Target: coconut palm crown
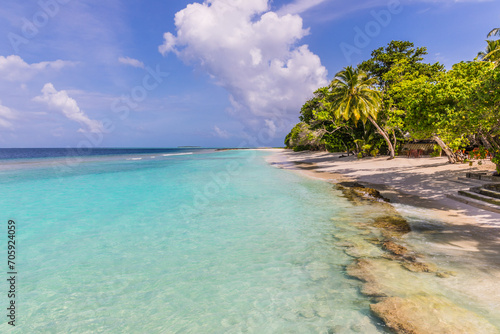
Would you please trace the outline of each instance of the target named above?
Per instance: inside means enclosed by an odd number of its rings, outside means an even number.
[[[500,63],[500,40],[489,40],[485,41],[488,43],[486,50],[478,53],[478,58],[484,61],[490,61],[496,64]]]
[[[352,119],[356,124],[360,119],[364,124],[370,117],[376,121],[378,112],[380,108],[381,100],[381,93],[374,88],[377,82],[375,78],[370,78],[365,72],[360,69],[354,69],[351,65],[336,74],[330,85],[331,92],[330,99],[332,103],[334,116],[337,118],[343,117],[345,120]]]
[[[380,91],[375,88],[377,82],[375,78],[370,78],[365,72],[358,68],[354,69],[351,65],[336,74],[329,87],[331,92],[329,98],[331,105],[333,115],[336,119],[343,118],[346,120],[352,119],[356,124],[360,119],[364,124],[368,120],[376,127],[378,132],[383,136],[387,143],[390,153],[390,157],[394,159],[394,149],[387,134],[376,122],[377,116],[381,106],[382,96]]]

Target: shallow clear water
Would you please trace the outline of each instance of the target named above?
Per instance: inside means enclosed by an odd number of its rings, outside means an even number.
[[[396,204],[396,208],[407,218],[411,225],[413,232],[405,236],[405,242],[414,251],[424,256],[425,260],[436,265],[439,270],[453,273],[450,277],[443,279],[423,274],[419,278],[419,284],[430,295],[444,296],[457,305],[474,313],[484,318],[500,332],[500,291],[497,286],[500,279],[500,258],[498,238],[498,229],[478,224],[457,223],[452,220],[443,220],[433,216],[431,211],[404,205]]]
[[[251,151],[230,151],[216,153],[173,156],[106,158],[76,163],[65,169],[54,168],[46,162],[0,171],[0,203],[2,226],[11,218],[17,222],[18,273],[17,324],[14,332],[25,333],[326,333],[384,333],[369,313],[369,300],[359,294],[360,283],[345,276],[345,265],[353,260],[334,244],[334,237],[354,235],[359,232],[345,223],[362,219],[363,215],[327,183],[309,179],[269,166],[263,159],[267,153]],[[11,329],[3,317],[0,331]],[[7,291],[6,282],[2,279],[1,291]],[[5,250],[6,236],[0,242]]]

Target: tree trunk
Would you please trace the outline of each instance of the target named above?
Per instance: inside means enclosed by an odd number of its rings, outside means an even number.
[[[397,139],[394,128],[393,130],[392,133],[393,131],[394,143],[393,145],[394,151],[397,147]]]
[[[390,158],[388,159],[394,159],[395,155],[394,148],[388,135],[376,122],[373,118],[369,116],[368,118],[371,122],[377,129],[377,130],[383,137],[387,143],[390,153]]]
[[[454,164],[455,163],[458,161],[456,156],[451,150],[444,142],[439,136],[435,135],[434,134],[433,139],[442,149],[446,154],[450,163]]]
[[[350,155],[351,151],[348,145],[342,140],[340,140],[342,144],[345,147],[347,154],[348,157]],[[354,155],[354,152],[351,153]]]
[[[500,148],[500,146],[494,138],[488,133],[487,133],[484,135],[485,137],[493,147],[494,150],[499,150]]]
[[[356,151],[355,154],[359,153],[360,151],[359,146],[355,141],[355,147]]]
[[[490,142],[488,140],[481,131],[479,132],[480,140],[485,148],[489,151],[491,152],[495,150],[494,149]]]

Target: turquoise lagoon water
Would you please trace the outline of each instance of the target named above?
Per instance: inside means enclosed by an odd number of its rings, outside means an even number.
[[[359,294],[360,283],[345,276],[345,265],[353,261],[339,248],[334,246],[334,235],[356,233],[356,229],[345,224],[346,219],[364,216],[327,183],[304,178],[291,172],[269,166],[263,158],[269,153],[252,151],[228,151],[179,155],[147,155],[89,158],[61,167],[61,159],[53,168],[50,157],[36,163],[12,164],[0,171],[0,193],[1,225],[6,232],[7,219],[15,219],[17,226],[17,326],[13,330],[3,315],[0,332],[38,333],[385,333],[370,315],[368,299]],[[0,303],[7,308],[7,293],[1,292]],[[5,232],[0,241],[3,250],[7,241]],[[1,291],[8,291],[6,281],[2,279]]]

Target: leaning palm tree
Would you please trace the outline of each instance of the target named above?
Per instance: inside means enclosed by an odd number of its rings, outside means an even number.
[[[486,41],[488,44],[486,50],[478,53],[478,58],[484,61],[490,61],[496,64],[497,66],[500,62],[500,40],[488,40]]]
[[[332,106],[333,116],[337,119],[344,118],[345,120],[352,119],[356,124],[360,119],[364,124],[368,120],[373,124],[386,141],[390,152],[390,159],[393,159],[395,155],[393,146],[387,133],[376,122],[377,117],[381,104],[381,93],[375,87],[376,79],[368,77],[366,73],[359,68],[355,69],[350,65],[336,74],[330,85],[331,94],[329,98]]]

